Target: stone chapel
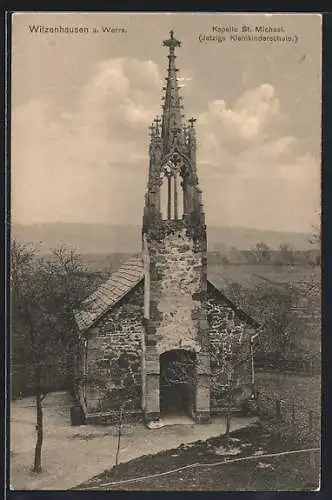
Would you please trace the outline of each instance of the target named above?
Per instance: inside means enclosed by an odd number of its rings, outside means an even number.
[[[233,409],[239,409],[253,394],[253,359],[252,346],[259,324],[234,304],[208,279],[207,258],[207,229],[196,161],[195,119],[184,120],[178,82],[175,51],[182,45],[171,31],[168,39],[163,42],[168,51],[168,64],[161,119],[155,118],[150,129],[149,164],[142,228],[142,252],[125,263],[85,301],[83,309],[75,313],[81,346],[78,397],[84,413],[86,422],[106,419],[113,409],[127,406],[150,421],[168,413],[186,413],[198,423],[209,422],[212,413],[223,411],[231,387]]]

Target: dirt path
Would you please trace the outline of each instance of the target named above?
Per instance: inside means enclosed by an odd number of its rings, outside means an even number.
[[[71,404],[70,398],[64,393],[53,393],[46,397],[44,403],[45,427],[45,439],[43,449],[43,472],[37,475],[30,472],[33,457],[35,440],[35,416],[34,399],[28,398],[13,402],[11,409],[11,441],[10,445],[11,453],[11,488],[16,490],[23,489],[47,489],[51,490],[60,489],[68,489],[114,466],[117,443],[117,428],[110,426],[91,426],[71,427],[69,417],[69,411]],[[224,419],[215,419],[212,424],[200,425],[191,424],[166,426],[160,429],[149,430],[143,425],[137,425],[128,429],[122,438],[119,462],[125,462],[143,455],[156,453],[160,451],[174,448],[182,444],[202,440],[222,434],[225,430]],[[238,429],[248,425],[254,420],[247,418],[233,418],[232,429]]]

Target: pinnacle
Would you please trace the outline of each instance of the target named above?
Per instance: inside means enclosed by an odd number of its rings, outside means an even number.
[[[164,40],[163,45],[169,49],[168,58],[168,66],[167,75],[165,79],[167,86],[163,86],[164,96],[162,96],[163,103],[162,107],[163,111],[162,122],[162,138],[164,146],[164,150],[166,151],[170,150],[173,140],[174,135],[177,134],[178,130],[182,131],[182,113],[181,111],[183,107],[180,103],[181,98],[179,95],[179,89],[177,77],[178,68],[175,67],[175,48],[181,46],[181,42],[175,38],[173,30],[170,30],[170,38]]]

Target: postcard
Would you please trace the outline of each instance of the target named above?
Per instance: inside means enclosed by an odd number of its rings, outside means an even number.
[[[315,491],[320,488],[321,394],[321,275],[320,228],[322,21],[320,14],[16,12],[12,17],[11,82],[11,267],[10,486],[12,490],[243,491]]]

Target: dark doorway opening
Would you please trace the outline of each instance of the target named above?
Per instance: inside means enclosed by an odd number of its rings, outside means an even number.
[[[183,415],[187,414],[191,416],[194,410],[195,392],[195,370],[196,356],[194,352],[179,349],[168,351],[160,355],[160,410],[162,414],[177,415]]]

